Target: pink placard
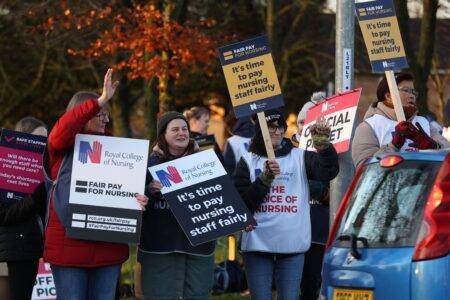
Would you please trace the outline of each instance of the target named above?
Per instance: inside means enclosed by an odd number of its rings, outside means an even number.
[[[46,138],[44,137],[4,129],[1,131],[0,148],[0,201],[10,201],[21,200],[28,194],[33,193],[37,186],[44,180],[43,166],[43,153],[45,149]]]

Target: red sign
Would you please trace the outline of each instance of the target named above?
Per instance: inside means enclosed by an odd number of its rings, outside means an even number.
[[[56,294],[56,290],[54,282],[53,277],[49,263],[44,263],[41,258],[39,265],[38,272],[35,283],[31,300],[50,300],[57,299]]]
[[[361,93],[361,88],[351,91],[329,97],[327,100],[310,109],[307,113],[301,138],[299,147],[303,149],[314,151],[310,128],[315,123],[318,118],[323,116],[328,124],[331,128],[331,133],[330,140],[339,154],[349,150],[351,137],[357,108]]]

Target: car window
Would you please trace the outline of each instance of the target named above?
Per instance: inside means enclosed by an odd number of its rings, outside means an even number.
[[[413,246],[417,236],[417,232],[422,219],[423,209],[426,203],[427,197],[433,183],[439,167],[439,162],[409,161],[404,161],[392,168],[383,168],[377,162],[367,166],[352,194],[348,208],[342,219],[337,237],[344,235],[353,235],[367,239],[369,247]],[[349,246],[349,242],[336,242],[341,246]]]

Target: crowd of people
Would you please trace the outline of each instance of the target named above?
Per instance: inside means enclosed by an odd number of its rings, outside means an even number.
[[[326,100],[325,92],[317,92],[299,111],[297,121],[297,134],[290,138],[285,137],[287,125],[285,115],[279,110],[266,110],[265,115],[271,142],[275,153],[275,159],[268,158],[261,128],[254,118],[240,118],[229,124],[232,135],[227,141],[223,153],[216,142],[212,145],[244,202],[252,213],[257,225],[249,225],[240,236],[239,249],[242,256],[251,298],[258,300],[272,299],[274,285],[278,299],[317,299],[321,283],[321,269],[329,225],[329,182],[339,174],[338,155],[330,141],[330,128],[322,118],[310,128],[315,152],[299,149],[298,144],[308,110]],[[14,130],[48,137],[44,168],[48,179],[37,187],[35,192],[22,201],[10,203],[0,201],[0,299],[30,299],[40,258],[51,264],[58,299],[115,299],[121,266],[129,257],[128,245],[124,244],[68,238],[65,233],[68,223],[68,204],[75,136],[80,133],[112,136],[106,127],[110,120],[109,103],[115,92],[118,82],[112,82],[112,69],[105,76],[102,94],[82,91],[75,93],[64,112],[50,131],[44,123],[32,117],[26,117],[17,123]],[[162,184],[147,173],[145,195],[135,196],[143,212],[141,240],[138,246],[137,259],[141,267],[140,285],[144,299],[209,299],[214,282],[214,254],[216,243],[212,241],[196,246],[191,245],[161,193]],[[447,148],[450,144],[438,129],[425,118],[417,115],[416,94],[412,75],[401,73],[395,76],[407,121],[397,122],[391,95],[385,77],[379,82],[376,98],[356,130],[352,143],[352,156],[356,167],[369,158],[386,151],[410,151]],[[163,113],[157,120],[157,137],[151,148],[147,166],[153,166],[201,151],[196,139],[207,135],[210,113],[205,107],[194,107],[182,113],[174,111]]]

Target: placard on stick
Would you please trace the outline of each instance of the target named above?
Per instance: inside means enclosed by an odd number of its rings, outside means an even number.
[[[232,103],[236,117],[243,117],[257,113],[269,158],[274,158],[273,149],[264,116],[264,111],[280,107],[284,105],[283,99],[268,41],[266,36],[261,36],[219,48],[220,58]]]
[[[351,91],[329,97],[325,101],[310,109],[307,113],[302,134],[300,140],[299,147],[306,150],[314,151],[313,143],[310,130],[311,126],[316,123],[316,121],[319,117],[323,116],[331,129],[330,141],[334,146],[338,153],[343,153],[349,150],[350,142],[358,104],[361,94],[361,88]]]
[[[406,56],[394,7],[392,0],[376,0],[372,1],[360,2],[355,3],[356,12],[369,56],[373,72],[378,73],[385,72],[398,121],[403,121],[405,118],[400,98],[398,89],[393,72],[408,67]]]
[[[162,183],[163,187],[161,191],[171,210],[191,244],[195,246],[241,230],[247,226],[254,223],[253,217],[238,193],[214,151],[210,149],[158,165],[149,168],[152,177]]]
[[[42,136],[33,135],[21,132],[11,131],[13,130],[2,129],[0,141],[0,198],[2,202],[10,202],[19,201],[23,199],[28,195],[34,192],[35,188],[44,180],[43,167],[43,154],[45,149],[47,138]]]

